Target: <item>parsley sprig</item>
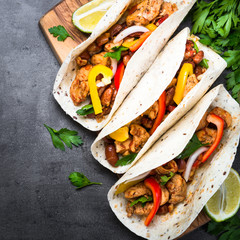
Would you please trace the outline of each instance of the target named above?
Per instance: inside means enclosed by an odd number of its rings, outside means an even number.
[[[143,196],[137,199],[132,202],[131,203],[130,205],[131,207],[135,205],[140,202],[141,203],[142,203],[143,208],[144,206],[146,203],[146,202],[151,201],[153,201],[153,198],[150,196],[147,197]]]
[[[63,143],[64,142],[68,148],[72,149],[72,144],[76,146],[77,147],[82,144],[83,144],[83,142],[80,136],[76,135],[79,133],[77,131],[73,131],[66,128],[63,128],[58,131],[44,124],[44,125],[47,129],[49,132],[51,136],[54,147],[63,150],[61,151],[65,151],[65,147]]]
[[[240,33],[240,0],[215,0],[211,2],[206,2],[202,0],[197,3],[193,16],[193,22],[194,22],[192,30],[193,34],[199,34],[200,40],[201,43],[209,46],[226,60],[228,66],[226,67],[233,71],[226,76],[227,82],[227,89],[232,91],[232,95],[236,100],[240,101]]]
[[[132,163],[136,157],[137,155],[137,153],[134,153],[127,155],[121,158],[117,161],[115,165],[116,167],[119,166],[124,166]]]
[[[77,172],[73,172],[69,175],[69,179],[73,185],[77,187],[77,189],[80,189],[87,186],[95,184],[96,185],[101,185],[102,183],[95,182],[91,182],[85,175],[84,177],[84,174]]]
[[[223,222],[216,222],[212,221],[208,223],[208,228],[207,230],[210,234],[218,236],[218,239],[221,240],[233,240],[240,239],[240,218],[236,215],[231,218]]]
[[[48,29],[48,30],[54,37],[58,37],[57,40],[60,41],[64,41],[67,37],[71,37],[74,40],[72,36],[70,35],[69,34],[65,28],[63,26],[59,25]]]

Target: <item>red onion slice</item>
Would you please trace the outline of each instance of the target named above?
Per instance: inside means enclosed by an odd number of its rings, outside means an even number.
[[[183,176],[186,182],[188,182],[188,181],[192,167],[194,163],[200,154],[208,150],[208,148],[206,147],[201,147],[195,151],[189,158],[187,162],[186,169]]]
[[[145,27],[141,26],[132,26],[130,27],[129,27],[119,33],[113,41],[114,44],[118,43],[120,41],[129,35],[136,32],[147,32],[150,30]]]

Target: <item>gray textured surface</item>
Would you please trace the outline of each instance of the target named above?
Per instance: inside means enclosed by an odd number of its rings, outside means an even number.
[[[40,1],[32,0],[0,0],[0,19],[1,23],[0,34],[0,50],[1,54],[0,63],[1,78],[0,83],[0,213],[0,239],[98,239],[140,239],[123,226],[116,218],[109,207],[106,196],[109,188],[115,183],[118,177],[105,169],[92,158],[90,151],[90,147],[96,135],[84,129],[65,115],[53,98],[51,93],[54,81],[59,65],[44,38],[38,26],[39,18],[59,1],[57,0],[44,0]],[[55,129],[66,128],[77,130],[84,140],[84,145],[78,148],[68,149],[64,152],[56,149],[52,146],[49,133],[43,126],[44,122]],[[92,180],[102,182],[103,186],[92,186],[77,192],[68,180],[68,175],[73,171],[81,171]],[[182,238],[183,240],[198,239],[209,240],[215,238],[207,234],[203,227]],[[239,152],[234,164],[235,169],[240,170]],[[223,76],[216,83],[224,82]]]

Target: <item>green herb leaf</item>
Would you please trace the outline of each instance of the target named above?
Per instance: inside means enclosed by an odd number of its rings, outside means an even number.
[[[93,113],[94,113],[93,105],[91,104],[87,105],[84,106],[80,109],[76,111],[77,114],[83,116]]]
[[[194,48],[198,54],[199,50],[199,49],[195,41],[192,40],[192,41],[194,44]]]
[[[219,240],[232,240],[239,239],[240,237],[240,218],[236,215],[231,218],[223,222],[214,222],[212,219],[212,221],[208,223],[208,227],[207,232],[213,235],[217,235],[218,237],[220,234]]]
[[[200,66],[206,68],[207,70],[209,66],[208,65],[208,61],[210,60],[204,59],[199,63]]]
[[[44,125],[47,129],[49,132],[51,136],[54,147],[59,149],[63,151],[65,151],[65,147],[63,143],[64,142],[68,148],[72,149],[72,144],[76,146],[77,147],[82,144],[83,144],[83,142],[80,136],[76,135],[79,133],[77,131],[73,131],[66,128],[61,129],[58,131],[44,124]]]
[[[67,37],[71,37],[74,40],[72,36],[69,35],[67,31],[63,26],[59,25],[48,29],[48,30],[54,37],[58,37],[57,40],[60,41],[64,41]]]
[[[175,175],[172,171],[171,173],[170,171],[169,176],[165,175],[160,177],[161,179],[161,185],[164,185]]]
[[[148,196],[148,198],[144,196],[143,196],[139,198],[134,201],[130,204],[131,207],[138,203],[138,202],[142,202],[140,203],[144,204],[149,201],[152,201],[154,199],[150,196]]]
[[[134,153],[130,154],[121,158],[122,159],[119,159],[115,165],[116,166],[124,166],[132,163],[136,157],[137,155],[137,153]]]
[[[77,189],[80,189],[87,186],[95,184],[100,185],[103,183],[92,182],[85,176],[81,173],[77,172],[73,172],[69,175],[69,179],[73,185],[77,187]]]
[[[180,155],[177,156],[176,159],[185,159],[189,157],[198,149],[203,146],[207,146],[206,145],[201,143],[198,138],[196,134],[194,134],[193,137],[192,137],[187,145]]]
[[[116,46],[111,49],[115,51],[113,52],[108,52],[103,56],[106,57],[110,57],[116,59],[118,62],[121,58],[121,52],[124,51],[128,50],[128,48],[126,47],[120,46]]]

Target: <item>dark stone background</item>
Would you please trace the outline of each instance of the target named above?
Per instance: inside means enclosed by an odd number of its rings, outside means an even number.
[[[0,61],[1,76],[0,85],[0,199],[0,239],[8,240],[21,239],[134,239],[141,239],[131,232],[121,224],[110,209],[107,199],[107,193],[111,186],[117,181],[118,177],[97,163],[90,154],[90,146],[97,134],[86,130],[75,122],[63,112],[54,99],[52,93],[53,84],[59,65],[43,36],[38,26],[39,18],[60,0],[10,0],[6,1],[0,0],[0,50],[1,54]],[[83,146],[63,152],[53,147],[48,131],[43,127],[44,123],[56,129],[65,127],[78,131],[84,142]],[[78,191],[69,183],[68,176],[73,171],[80,171],[92,180],[102,182],[103,186],[91,186]],[[206,227],[202,227],[181,239],[187,240],[194,239],[216,239],[205,232]],[[234,168],[240,171],[239,152],[234,164]],[[224,82],[223,74],[217,81],[215,85]],[[181,24],[181,28],[190,24],[185,22]]]

